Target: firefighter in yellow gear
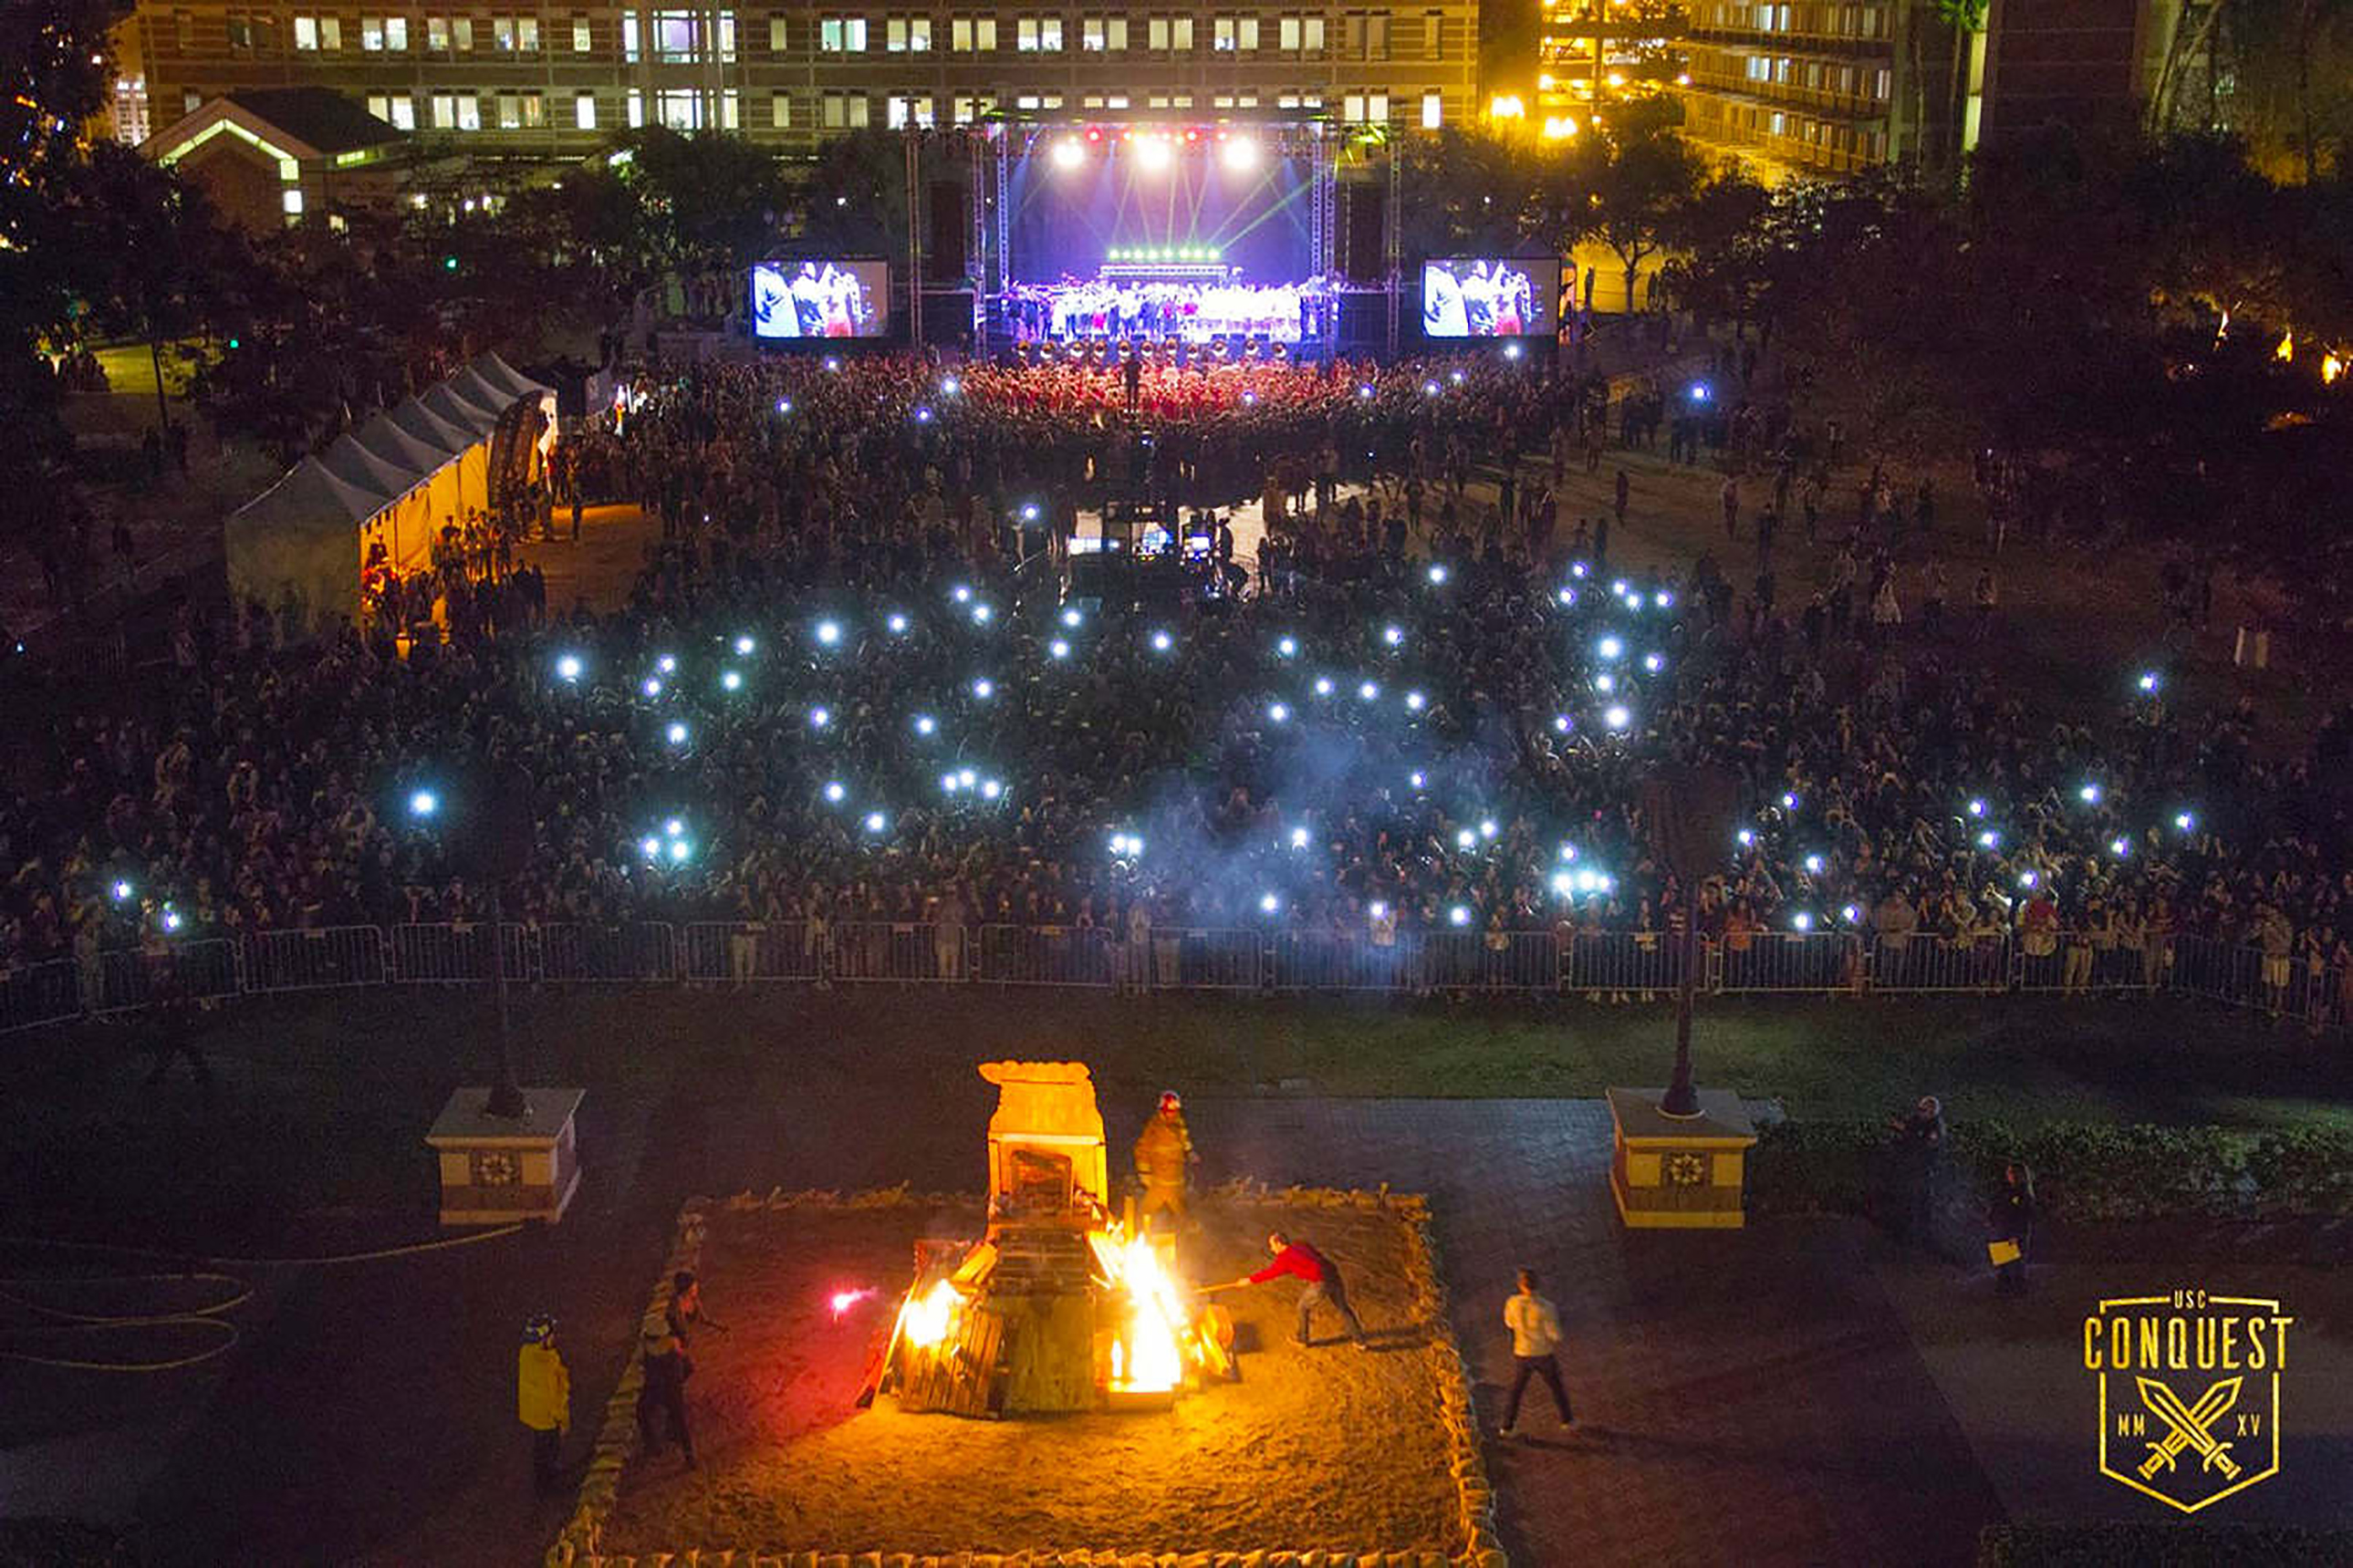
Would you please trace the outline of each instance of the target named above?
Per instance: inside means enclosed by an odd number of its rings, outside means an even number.
[[[543,1494],[555,1490],[560,1483],[562,1447],[570,1424],[570,1386],[568,1371],[554,1343],[555,1324],[552,1318],[541,1314],[526,1321],[518,1357],[517,1406],[520,1422],[533,1432],[533,1483]]]
[[[1138,1229],[1148,1228],[1153,1215],[1166,1208],[1179,1225],[1190,1224],[1187,1202],[1189,1167],[1198,1161],[1182,1111],[1181,1099],[1172,1090],[1162,1094],[1155,1113],[1148,1120],[1134,1146],[1134,1163],[1143,1194],[1138,1214]]]

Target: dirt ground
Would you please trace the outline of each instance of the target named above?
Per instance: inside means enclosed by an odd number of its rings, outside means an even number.
[[[872,1342],[888,1329],[919,1236],[978,1236],[978,1209],[797,1209],[714,1213],[701,1259],[707,1310],[732,1331],[696,1337],[689,1400],[702,1468],[686,1471],[676,1450],[632,1459],[601,1546],[607,1553],[701,1549],[938,1553],[1050,1548],[1157,1553],[1226,1550],[1458,1551],[1462,1543],[1437,1392],[1451,1363],[1443,1324],[1409,1321],[1412,1299],[1398,1272],[1410,1241],[1404,1222],[1388,1214],[1250,1203],[1207,1206],[1201,1230],[1180,1247],[1179,1265],[1196,1281],[1230,1279],[1264,1260],[1263,1235],[1275,1226],[1312,1239],[1340,1264],[1375,1349],[1354,1352],[1324,1314],[1311,1349],[1290,1342],[1297,1285],[1288,1280],[1226,1296],[1236,1310],[1241,1378],[1181,1399],[1172,1413],[977,1421],[901,1412],[888,1394],[862,1413],[852,1403]],[[862,1286],[878,1294],[835,1321],[828,1298]]]

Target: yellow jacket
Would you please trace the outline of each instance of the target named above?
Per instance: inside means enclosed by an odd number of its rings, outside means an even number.
[[[522,1425],[534,1430],[568,1431],[570,1412],[569,1373],[560,1355],[551,1344],[525,1343],[520,1347],[518,1362],[518,1415]]]
[[[1168,1117],[1155,1112],[1146,1122],[1134,1147],[1134,1163],[1139,1176],[1148,1184],[1180,1186],[1186,1180],[1187,1163],[1192,1152],[1188,1131],[1181,1113]]]

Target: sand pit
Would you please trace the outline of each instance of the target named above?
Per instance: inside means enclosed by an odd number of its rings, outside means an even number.
[[[1203,1230],[1185,1239],[1179,1265],[1197,1282],[1231,1278],[1264,1261],[1263,1235],[1275,1226],[1312,1239],[1342,1265],[1375,1350],[1350,1349],[1328,1312],[1318,1317],[1316,1347],[1292,1344],[1295,1282],[1279,1282],[1223,1297],[1236,1312],[1241,1378],[1180,1399],[1173,1412],[981,1420],[903,1413],[887,1394],[866,1412],[853,1407],[860,1374],[908,1278],[916,1237],[981,1234],[979,1206],[714,1208],[699,1256],[707,1310],[733,1331],[697,1335],[689,1398],[702,1468],[689,1472],[676,1450],[630,1458],[596,1545],[600,1556],[733,1548],[742,1552],[931,1554],[1108,1551],[1128,1555],[1260,1551],[1462,1554],[1470,1545],[1445,1390],[1459,1386],[1459,1365],[1428,1287],[1409,1282],[1417,1245],[1409,1222],[1390,1210],[1271,1199],[1219,1199],[1202,1205]],[[836,1320],[828,1299],[860,1285],[878,1293]]]

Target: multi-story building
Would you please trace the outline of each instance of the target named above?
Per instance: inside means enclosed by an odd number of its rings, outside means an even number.
[[[1814,174],[1846,173],[1911,155],[1916,147],[1915,112],[1898,86],[1911,86],[1905,68],[1909,26],[1926,24],[1905,0],[1693,0],[1685,45],[1684,130],[1701,142]]]
[[[154,121],[164,125],[232,89],[322,85],[348,95],[383,121],[476,156],[559,157],[587,153],[626,127],[723,128],[790,151],[806,151],[827,133],[870,126],[945,126],[979,121],[993,113],[1198,115],[1296,110],[1344,121],[1436,126],[1469,120],[1477,90],[1479,0],[1397,0],[1321,10],[1301,0],[1259,7],[1219,0],[1194,8],[1173,0],[1087,0],[1067,11],[1039,0],[1006,6],[807,0],[776,7],[533,5],[512,0],[469,9],[440,0],[407,11],[378,0],[357,11],[322,9],[323,0],[143,0],[139,15],[140,47]]]
[[[1848,173],[1891,161],[1949,164],[1981,143],[2020,135],[2053,121],[2096,132],[2130,129],[2147,88],[2149,16],[2170,0],[1989,0],[1980,31],[1957,33],[1926,0],[1692,0],[1682,87],[1687,134],[1774,167],[1817,174]]]
[[[1530,117],[1558,134],[1624,95],[1653,93],[1673,80],[1682,70],[1681,37],[1688,22],[1683,0],[1540,0],[1535,104]]]

